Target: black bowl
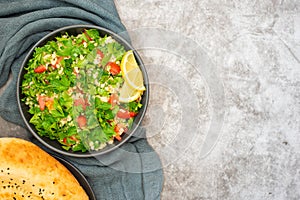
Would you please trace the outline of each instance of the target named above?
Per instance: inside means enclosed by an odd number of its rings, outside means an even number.
[[[19,74],[17,84],[17,99],[20,112],[23,119],[27,127],[34,136],[44,145],[48,148],[56,152],[60,153],[64,155],[76,157],[89,157],[101,155],[112,151],[118,148],[128,140],[137,130],[141,123],[146,111],[149,99],[149,85],[148,76],[144,65],[139,55],[134,49],[124,38],[117,34],[107,29],[98,26],[88,25],[74,25],[61,28],[50,33],[37,42],[30,50],[22,64]],[[58,141],[52,140],[46,137],[39,135],[34,126],[28,122],[32,116],[29,112],[28,114],[29,107],[20,99],[24,99],[24,95],[22,94],[21,87],[24,75],[26,72],[25,68],[28,62],[32,58],[35,47],[40,47],[46,44],[50,40],[55,40],[55,37],[60,36],[65,33],[67,33],[70,35],[77,35],[83,32],[86,29],[97,29],[102,37],[106,35],[110,36],[125,47],[125,50],[133,50],[136,60],[139,65],[142,72],[146,89],[142,97],[142,101],[143,107],[140,109],[138,114],[135,118],[131,129],[126,132],[126,134],[122,134],[122,141],[116,141],[112,144],[107,145],[106,147],[102,149],[97,151],[79,152],[67,151],[61,147],[61,145]]]

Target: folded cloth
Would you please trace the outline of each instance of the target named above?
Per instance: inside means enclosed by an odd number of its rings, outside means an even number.
[[[0,97],[0,116],[4,119],[11,122],[26,127],[18,110],[16,94],[16,84],[19,71],[26,54],[33,45],[41,38],[55,29],[70,25],[81,24],[91,24],[100,26],[111,30],[116,33],[126,32],[126,30],[119,17],[113,0],[87,0],[83,1],[69,0],[0,0],[0,22],[1,26],[0,33],[0,88],[5,86],[5,90]],[[97,199],[108,199],[112,200],[123,199],[160,199],[160,194],[162,189],[163,175],[160,159],[152,148],[148,143],[145,136],[145,130],[141,127],[136,135],[118,149],[112,152],[107,155],[95,158],[83,158],[63,157],[77,167],[89,180],[96,195]],[[46,148],[40,143],[32,138],[33,143],[34,142],[50,153],[56,154]]]

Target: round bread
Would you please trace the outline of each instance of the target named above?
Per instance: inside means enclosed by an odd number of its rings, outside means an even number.
[[[0,138],[0,199],[18,199],[34,199],[64,200],[62,199],[83,200],[88,199],[87,195],[76,179],[67,169],[67,168],[47,153],[34,144],[25,140],[14,138]]]

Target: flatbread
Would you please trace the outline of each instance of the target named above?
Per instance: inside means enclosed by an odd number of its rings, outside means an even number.
[[[86,193],[73,175],[69,172],[65,166],[64,166],[54,158],[34,144],[25,140],[14,138],[0,138],[0,199],[10,200],[17,199],[29,199],[34,200],[38,199],[61,200],[65,199],[80,200],[84,200],[89,199]]]

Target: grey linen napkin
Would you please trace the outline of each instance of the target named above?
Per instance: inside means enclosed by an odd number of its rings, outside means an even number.
[[[58,28],[65,26],[77,24],[91,24],[101,26],[114,32],[119,33],[126,31],[119,17],[113,0],[86,0],[82,1],[70,0],[0,0],[0,87],[7,86],[0,98],[0,115],[3,119],[21,126],[26,127],[18,110],[16,94],[16,83],[21,64],[30,48],[40,39],[45,35]],[[107,155],[95,158],[84,158],[62,157],[74,165],[86,176],[92,187],[96,195],[97,199],[107,199],[111,200],[126,199],[160,199],[160,194],[162,189],[163,175],[160,159],[152,148],[148,143],[145,136],[146,134],[144,129],[140,128],[137,134],[120,148],[112,152]],[[55,154],[46,148],[36,140],[31,140],[50,153]]]

